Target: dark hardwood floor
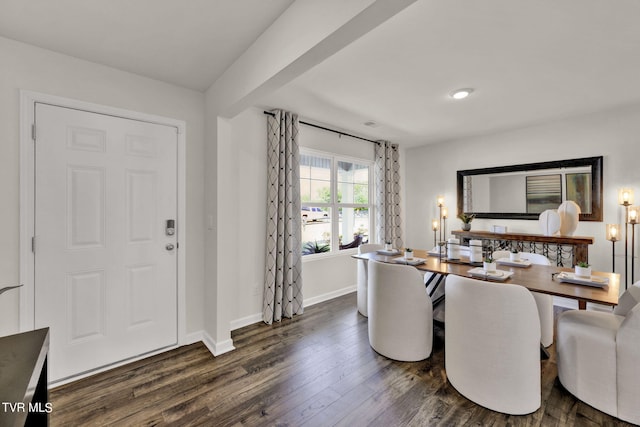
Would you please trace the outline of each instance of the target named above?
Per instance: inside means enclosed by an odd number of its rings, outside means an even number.
[[[256,324],[235,331],[232,335],[236,351],[214,358],[202,343],[190,345],[117,368],[52,390],[49,397],[53,405],[51,426],[98,425],[146,426],[158,425],[251,426],[453,426],[457,425],[500,426],[566,426],[627,425],[580,402],[562,388],[557,379],[554,347],[550,347],[551,359],[542,362],[542,408],[528,416],[510,416],[488,410],[465,399],[447,382],[444,367],[444,330],[436,326],[433,355],[425,361],[413,363],[394,362],[375,353],[368,344],[367,319],[357,314],[355,293],[305,309],[305,314],[272,326]]]

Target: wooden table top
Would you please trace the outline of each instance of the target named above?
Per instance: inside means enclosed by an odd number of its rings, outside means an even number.
[[[584,301],[614,306],[618,304],[620,280],[620,275],[615,273],[599,272],[593,272],[593,275],[609,278],[609,284],[603,287],[598,287],[562,282],[553,279],[551,274],[574,271],[572,269],[552,266],[532,265],[528,267],[512,267],[505,265],[499,265],[498,270],[514,272],[512,276],[504,281],[495,283],[516,284],[524,286],[531,291]],[[462,262],[469,260],[463,257],[459,262],[446,262],[444,256],[442,261],[436,256],[429,256],[428,252],[423,250],[414,250],[414,257],[426,259],[425,263],[414,266],[419,270],[443,274],[453,274],[466,277],[473,277],[467,272],[476,266]],[[352,256],[357,259],[370,260],[393,263],[399,255],[389,256],[373,253],[357,254]]]

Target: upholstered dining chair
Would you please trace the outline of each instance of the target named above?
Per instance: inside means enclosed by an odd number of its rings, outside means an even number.
[[[519,415],[531,413],[537,410],[541,404],[540,339],[540,324],[534,299],[529,291],[521,285],[489,282],[449,274],[445,290],[446,298],[445,327],[445,367],[447,378],[456,390],[471,401],[489,409],[508,414]]]
[[[366,317],[368,316],[367,303],[368,272],[368,261],[364,260],[357,260],[357,307],[359,313]],[[384,248],[383,244],[361,244],[358,248],[358,254],[373,252]]]
[[[561,384],[572,394],[582,401],[601,411],[625,421],[640,425],[640,281],[621,294],[618,305],[612,313],[583,310],[572,310],[562,313],[558,318],[556,347],[558,375]]]
[[[553,343],[554,325],[553,296],[536,292],[531,292],[535,300],[539,315],[541,327],[541,343],[544,347],[548,347]],[[544,265],[551,265],[549,259],[543,255],[539,254],[524,252],[520,252],[521,258],[529,261],[533,264]],[[494,259],[507,258],[509,257],[509,251],[495,251],[492,255]]]
[[[432,352],[433,334],[433,321],[432,302],[427,293],[423,281],[423,276],[415,267],[374,261],[369,261],[368,306],[368,329],[370,346],[378,353],[388,358],[400,361],[418,361],[428,358]]]

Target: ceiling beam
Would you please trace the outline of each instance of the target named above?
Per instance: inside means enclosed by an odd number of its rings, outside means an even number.
[[[208,113],[227,118],[231,118],[248,108],[257,104],[262,97],[278,89],[339,51],[386,21],[417,0],[297,0],[244,52],[206,92]]]

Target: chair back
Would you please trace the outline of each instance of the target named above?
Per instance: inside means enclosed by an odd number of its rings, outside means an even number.
[[[445,326],[445,366],[448,379],[459,392],[471,400],[483,406],[496,411],[511,414],[527,414],[539,409],[541,402],[540,354],[540,323],[535,302],[530,292],[523,286],[482,281],[464,277],[449,275],[445,289],[446,301]]]
[[[532,264],[545,265],[551,265],[550,260],[544,255],[527,252],[520,252],[521,259],[529,260]],[[510,253],[510,252],[505,250],[501,250],[497,251],[494,251],[492,255],[493,259],[508,258]]]
[[[368,261],[364,260],[357,260],[357,302],[358,310],[363,316],[368,317],[367,295],[368,293],[367,285],[368,287]],[[358,248],[358,254],[373,252],[384,248],[382,244],[365,243],[367,244],[361,244]]]
[[[368,326],[370,345],[379,353],[394,360],[407,361],[416,361],[425,359],[431,354],[433,335],[433,317],[432,302],[427,293],[423,281],[423,275],[414,267],[410,266],[370,261],[369,266],[368,301]]]
[[[617,365],[616,370],[618,397],[617,402],[618,417],[626,421],[640,424],[640,405],[638,401],[640,394],[640,346],[640,304],[636,304],[626,315],[616,335],[616,353]]]

